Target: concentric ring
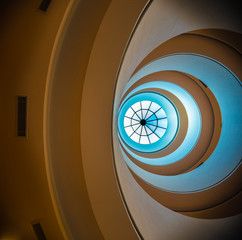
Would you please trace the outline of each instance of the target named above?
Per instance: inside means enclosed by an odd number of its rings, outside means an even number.
[[[238,194],[241,188],[239,179],[242,151],[240,146],[242,133],[241,127],[242,113],[240,109],[242,102],[242,93],[241,82],[238,75],[223,64],[223,58],[214,58],[201,54],[196,50],[189,52],[179,49],[179,51],[162,55],[172,39],[157,48],[144,59],[131,76],[125,87],[121,97],[117,116],[120,151],[124,160],[137,183],[153,198],[166,207],[185,214],[196,216],[195,212],[206,210],[206,214],[198,215],[207,218],[207,208],[213,211],[214,207],[231,199]],[[148,107],[143,107],[143,103],[150,104],[153,102],[162,108],[167,118],[167,127],[157,140],[151,143],[146,130],[149,119],[144,117],[143,108],[148,112]],[[228,50],[229,46],[222,46],[236,60],[239,54],[232,49]],[[163,99],[169,103],[175,114],[171,114],[164,104]],[[153,125],[154,129],[158,128],[157,116],[151,111],[152,119],[157,125]],[[145,141],[141,140],[145,135],[147,137]],[[136,139],[131,137],[137,133]],[[239,74],[238,68],[233,67]],[[133,130],[128,131],[128,127]],[[172,199],[177,199],[176,203]],[[212,216],[216,218],[216,213]]]
[[[139,152],[149,153],[153,153],[161,150],[172,142],[177,132],[179,123],[177,112],[173,104],[165,97],[161,94],[149,91],[145,91],[133,95],[129,95],[124,103],[120,109],[118,120],[118,128],[121,139],[123,140],[127,147]],[[142,119],[143,120],[147,121],[144,128],[141,123]],[[142,106],[142,102],[144,105],[144,111]],[[153,122],[157,122],[157,124]]]

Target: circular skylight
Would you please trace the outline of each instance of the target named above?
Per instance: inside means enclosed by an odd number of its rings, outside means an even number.
[[[149,153],[153,153],[159,151],[163,149],[171,143],[176,135],[178,128],[178,117],[177,112],[173,104],[167,98],[160,94],[150,91],[146,91],[128,96],[124,99],[119,111],[118,116],[118,129],[121,141],[124,141],[125,145],[129,148],[139,152]]]
[[[124,118],[124,127],[125,131],[130,138],[137,143],[144,144],[151,144],[156,142],[162,138],[166,131],[167,127],[167,117],[165,112],[160,105],[151,101],[143,101],[139,101],[133,104],[126,112]]]

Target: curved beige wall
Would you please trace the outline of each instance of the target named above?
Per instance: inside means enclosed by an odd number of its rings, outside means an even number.
[[[85,81],[82,101],[81,120],[81,136],[82,158],[87,186],[90,199],[94,212],[96,218],[105,239],[139,239],[132,225],[123,203],[116,181],[113,163],[112,154],[111,124],[112,102],[114,91],[115,81],[125,48],[139,15],[145,6],[146,1],[140,1],[119,0],[112,1],[100,27],[93,47],[88,66]]]
[[[45,114],[44,118],[45,126],[44,138],[45,142],[45,153],[47,170],[52,197],[59,223],[62,227],[62,231],[66,239],[104,239],[95,220],[89,200],[84,177],[80,144],[80,111],[83,85],[86,68],[94,39],[103,16],[108,6],[109,1],[77,1],[71,1],[53,48],[52,57],[49,69],[45,101]]]

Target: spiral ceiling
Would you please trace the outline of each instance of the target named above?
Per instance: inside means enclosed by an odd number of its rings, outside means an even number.
[[[126,164],[133,177],[146,193],[162,205],[176,212],[201,218],[220,218],[237,214],[241,211],[238,204],[229,210],[209,213],[214,207],[219,206],[223,209],[227,202],[237,198],[241,190],[241,162],[242,150],[241,146],[242,138],[242,113],[241,109],[242,101],[241,74],[241,53],[232,40],[234,36],[241,41],[241,35],[228,31],[222,36],[231,36],[226,38],[207,35],[205,30],[185,33],[175,37],[160,45],[144,58],[128,79],[120,98],[117,113],[114,114],[117,129],[116,133],[119,140],[119,146],[122,153],[122,159]],[[196,216],[196,212],[206,210],[206,214]],[[213,30],[219,34],[221,30]]]

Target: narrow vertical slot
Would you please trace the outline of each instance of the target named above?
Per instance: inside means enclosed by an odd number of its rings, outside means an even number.
[[[26,137],[27,123],[27,97],[25,96],[18,96],[17,99],[17,136],[21,136]]]
[[[40,10],[44,12],[46,12],[51,2],[51,0],[42,0],[41,5],[40,3],[39,10]]]
[[[40,224],[41,223],[34,223],[36,224],[32,224],[33,229],[38,239],[39,240],[46,240],[46,238],[42,228]]]

